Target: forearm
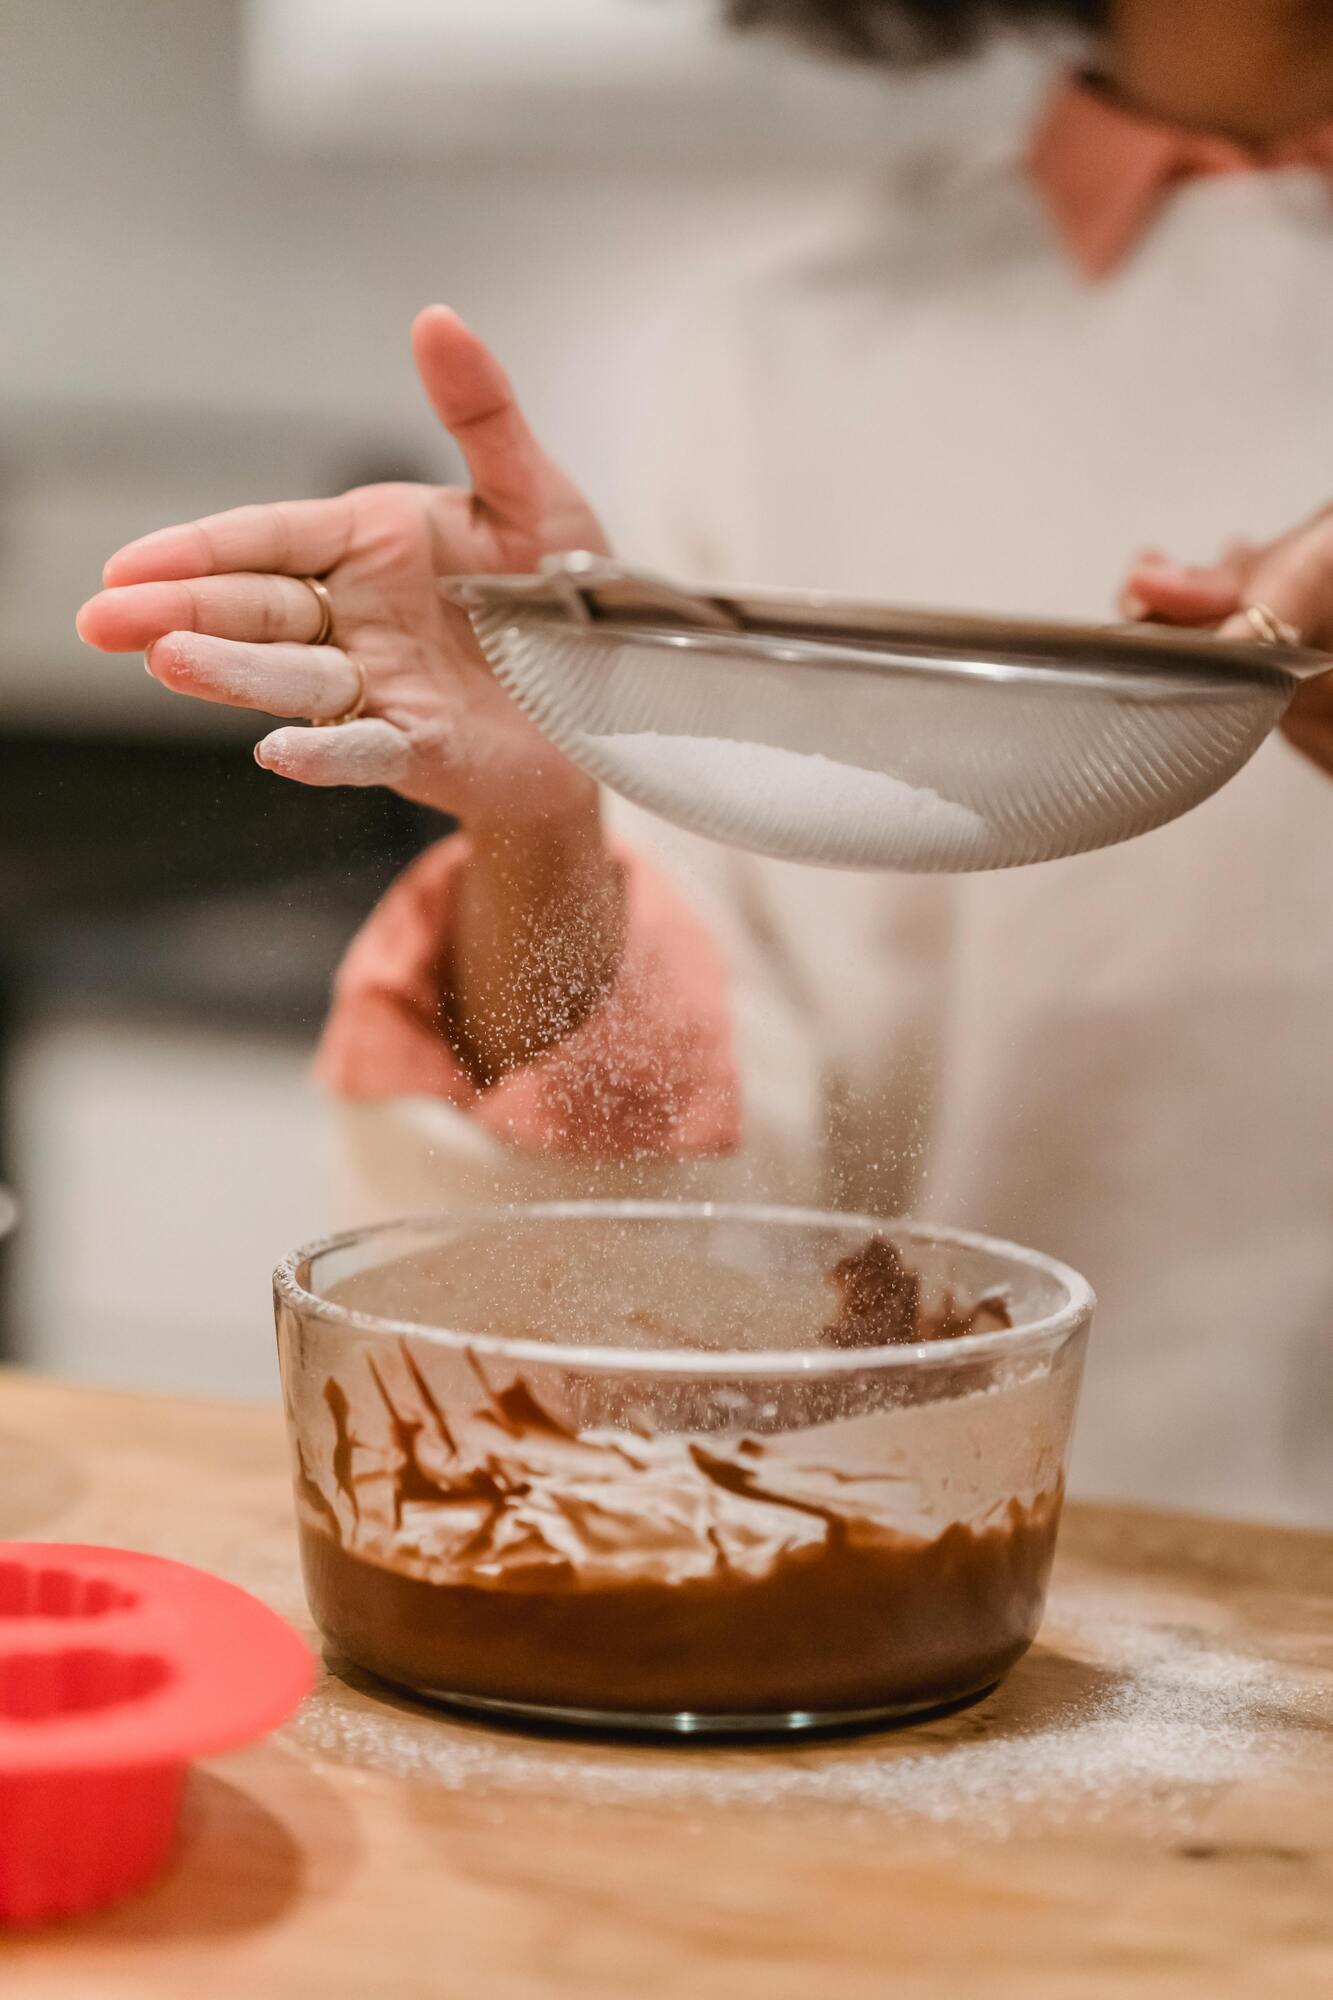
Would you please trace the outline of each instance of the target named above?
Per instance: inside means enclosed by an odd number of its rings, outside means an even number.
[[[456,1113],[474,1163],[494,1137],[506,1154],[617,1166],[720,1157],[734,1152],[740,1137],[740,1106],[731,1036],[727,964],[706,925],[666,878],[619,844],[605,848],[596,814],[578,809],[545,820],[540,840],[480,838],[477,825],[426,850],[391,887],[354,941],[341,967],[317,1062],[319,1078],[340,1097],[356,1102],[435,1099]]]
[[[619,965],[625,937],[624,875],[605,844],[595,794],[567,815],[520,830],[472,829],[469,861],[461,877],[451,947],[441,973],[444,1016],[454,1049],[476,1082],[488,1086],[554,1047],[580,1027],[610,990]]]

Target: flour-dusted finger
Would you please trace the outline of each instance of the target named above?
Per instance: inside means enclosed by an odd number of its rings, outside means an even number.
[[[284,644],[257,644],[192,633],[174,632],[153,643],[145,653],[149,672],[170,690],[221,704],[258,710],[272,715],[330,721],[354,706],[362,689],[361,675],[351,659],[339,648]]]
[[[411,762],[408,738],[397,727],[382,719],[362,719],[325,729],[281,728],[262,740],[255,749],[255,759],[264,769],[308,785],[403,788]]]
[[[80,638],[104,652],[141,652],[169,633],[194,632],[259,643],[312,642],[320,633],[324,620],[323,606],[311,589],[298,579],[266,574],[240,573],[165,583],[149,583],[105,590],[83,605],[76,622]]]
[[[109,586],[180,580],[239,571],[278,572],[293,576],[322,575],[343,558],[352,532],[354,513],[346,496],[244,506],[189,523],[159,529],[124,546],[104,565],[103,582]]]

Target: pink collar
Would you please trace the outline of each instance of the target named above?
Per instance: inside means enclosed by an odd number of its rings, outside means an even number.
[[[1069,77],[1056,89],[1034,132],[1027,159],[1028,170],[1050,208],[1063,241],[1086,275],[1097,278],[1111,272],[1129,253],[1176,187],[1192,177],[1301,165],[1314,166],[1333,177],[1333,121],[1278,145],[1253,148],[1219,137],[1162,124],[1118,105],[1092,82]]]

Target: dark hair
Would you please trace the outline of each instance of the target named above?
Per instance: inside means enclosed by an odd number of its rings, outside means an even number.
[[[724,0],[730,24],[743,29],[766,28],[789,34],[829,53],[881,64],[909,64],[968,53],[1002,28],[1060,24],[1087,29],[1103,28],[1109,16],[1111,0]]]

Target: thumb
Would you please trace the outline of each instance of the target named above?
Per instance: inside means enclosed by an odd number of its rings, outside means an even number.
[[[479,337],[449,308],[436,305],[422,310],[412,326],[412,349],[420,378],[438,417],[462,450],[477,497],[514,527],[536,527],[560,475],[538,443],[519,408],[505,371]]]

